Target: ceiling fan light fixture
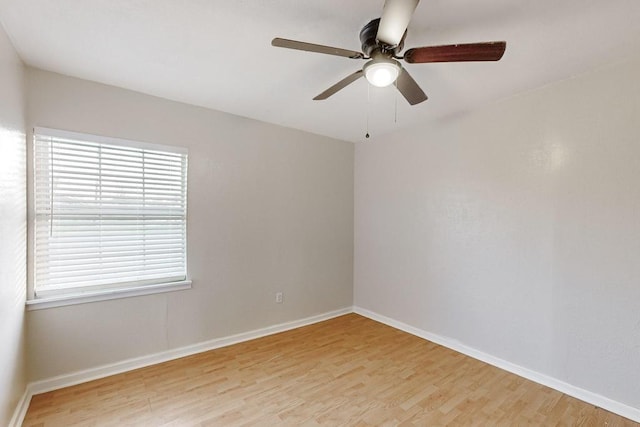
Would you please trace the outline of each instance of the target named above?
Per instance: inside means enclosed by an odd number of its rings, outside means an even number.
[[[392,59],[375,59],[365,64],[364,69],[365,76],[369,83],[377,87],[385,87],[391,85],[397,78],[400,72],[400,64],[396,61]]]
[[[335,47],[280,38],[274,38],[271,43],[273,46],[367,61],[364,66],[336,83],[312,99],[323,101],[364,76],[369,84],[379,87],[391,86],[395,81],[395,87],[411,106],[427,100],[427,96],[410,74],[396,59],[412,64],[490,61],[499,61],[505,52],[506,42],[502,41],[414,47],[399,55],[403,50],[408,26],[420,0],[385,0],[381,17],[372,20],[360,30],[359,37],[361,44],[361,52]]]

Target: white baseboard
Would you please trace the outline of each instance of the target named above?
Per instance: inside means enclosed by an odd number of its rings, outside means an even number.
[[[15,409],[12,417],[9,423],[8,427],[20,427],[22,424],[25,417],[33,394],[30,391],[29,386],[27,386],[17,405]]]
[[[566,394],[634,421],[640,423],[640,409],[629,406],[554,378],[523,367],[472,348],[452,339],[431,333],[363,308],[354,306],[353,311],[363,316],[448,348],[522,377]]]
[[[326,320],[352,312],[352,306],[289,322],[274,325],[238,334],[211,340],[187,346],[156,353],[84,370],[30,383],[27,388],[31,395],[39,394],[57,389],[74,385],[109,376],[191,355],[278,333]]]

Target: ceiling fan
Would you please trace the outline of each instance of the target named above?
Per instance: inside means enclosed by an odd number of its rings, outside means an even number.
[[[271,41],[272,46],[326,54],[356,59],[368,60],[362,69],[354,72],[315,97],[314,100],[324,100],[363,76],[374,86],[383,87],[396,83],[397,89],[412,106],[427,100],[427,96],[416,82],[397,60],[402,59],[408,63],[458,62],[467,61],[496,61],[502,58],[506,47],[506,41],[500,41],[420,47],[408,49],[402,57],[397,55],[402,51],[407,33],[407,27],[420,0],[386,0],[381,18],[372,20],[361,29],[359,38],[362,44],[362,52],[280,38],[275,38]]]

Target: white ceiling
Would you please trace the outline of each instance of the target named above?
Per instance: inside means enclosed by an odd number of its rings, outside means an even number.
[[[23,60],[31,66],[175,100],[350,141],[363,141],[369,112],[369,131],[373,137],[427,121],[446,119],[485,104],[625,58],[640,51],[640,0],[422,0],[409,26],[405,47],[498,40],[507,40],[507,50],[501,62],[405,65],[429,97],[428,101],[412,107],[392,88],[370,88],[363,78],[325,101],[312,101],[313,97],[363,65],[364,61],[271,47],[269,42],[276,36],[360,51],[359,30],[370,20],[380,16],[384,0],[350,1],[250,0],[0,0],[0,20]]]

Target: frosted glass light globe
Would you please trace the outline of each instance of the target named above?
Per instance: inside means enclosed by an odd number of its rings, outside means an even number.
[[[393,83],[397,78],[400,71],[400,67],[397,62],[392,60],[386,61],[380,61],[374,60],[367,63],[364,68],[365,76],[368,81],[373,85],[379,87],[386,87]]]

